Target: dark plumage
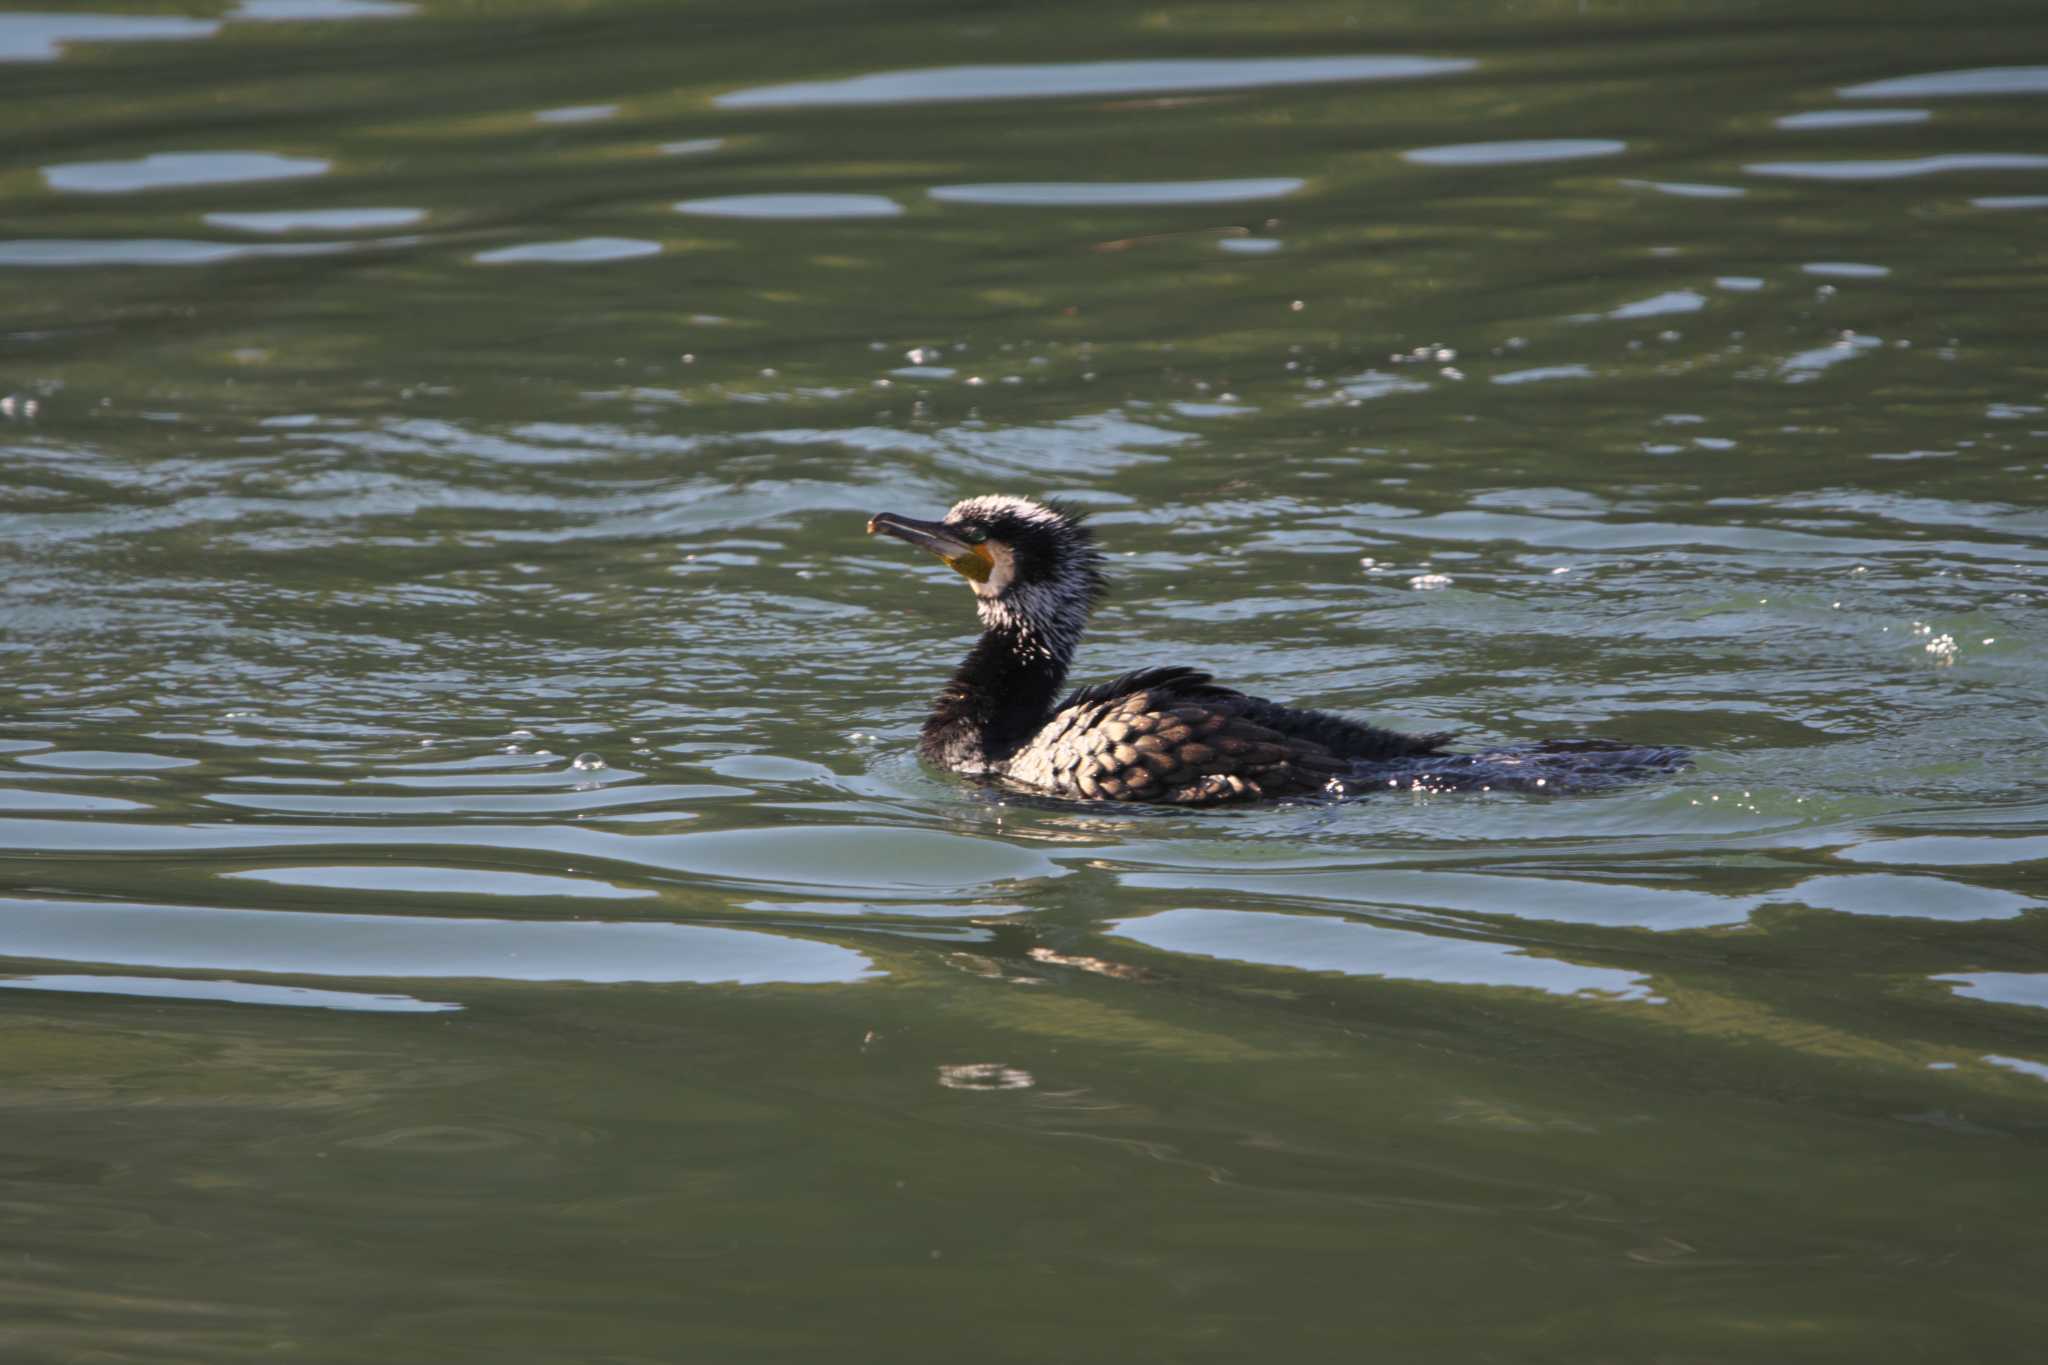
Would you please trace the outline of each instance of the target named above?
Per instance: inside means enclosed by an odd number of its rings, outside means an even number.
[[[1101,554],[1077,513],[1024,498],[992,495],[962,500],[937,524],[882,514],[869,519],[869,532],[894,535],[937,555],[972,583],[985,632],[936,700],[919,747],[925,759],[950,770],[998,776],[1045,793],[1078,798],[1206,805],[1322,791],[1363,764],[1438,753],[1446,735],[1406,736],[1324,712],[1286,707],[1215,684],[1208,674],[1185,666],[1143,669],[1057,697],[1089,615],[1105,591]]]

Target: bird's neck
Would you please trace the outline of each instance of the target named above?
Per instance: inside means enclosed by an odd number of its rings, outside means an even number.
[[[921,749],[927,760],[952,771],[984,771],[997,766],[1028,740],[1047,722],[1071,661],[1071,647],[1048,649],[1041,641],[1007,625],[995,625],[984,633],[937,699],[922,732]]]

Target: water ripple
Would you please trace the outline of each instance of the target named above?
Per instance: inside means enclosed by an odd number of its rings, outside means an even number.
[[[2009,153],[1951,153],[1908,158],[1799,162],[1763,162],[1746,164],[1742,169],[1753,175],[1832,181],[1861,181],[1903,179],[1926,175],[1968,171],[2034,170],[2048,168],[2048,155]]]
[[[1306,182],[1292,178],[1172,182],[1059,182],[967,184],[932,187],[927,194],[939,202],[995,206],[1056,207],[1130,207],[1234,203],[1283,197],[1299,191]]]
[[[1968,97],[2002,95],[2048,95],[2048,66],[2010,66],[1947,71],[1884,79],[1841,88],[1838,92],[1843,98],[1866,99]]]
[[[228,152],[157,153],[133,160],[114,160],[60,164],[44,168],[42,174],[51,189],[80,193],[105,194],[301,178],[325,174],[333,164],[326,159],[288,156],[269,152]]]
[[[183,970],[216,970],[323,977],[491,979],[529,982],[806,984],[854,982],[876,973],[866,956],[836,945],[753,930],[654,922],[532,921],[219,909],[178,905],[0,898],[0,928],[9,957]]]
[[[715,104],[730,109],[853,106],[1091,96],[1125,96],[1343,82],[1402,80],[1461,73],[1478,66],[1470,59],[1393,56],[1340,56],[1336,57],[1145,60],[1006,65],[976,65],[894,71],[830,81],[803,82],[751,88],[717,96]]]
[[[1111,921],[1110,932],[1164,951],[1347,975],[1448,984],[1531,989],[1559,995],[1592,995],[1612,999],[1662,1004],[1643,977],[1624,970],[1588,967],[1536,955],[1501,943],[1429,934],[1322,916],[1179,908],[1148,917]]]

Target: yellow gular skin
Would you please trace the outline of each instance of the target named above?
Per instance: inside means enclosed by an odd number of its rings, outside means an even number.
[[[967,553],[954,557],[945,557],[944,562],[964,576],[977,582],[986,582],[994,568],[994,557],[985,543],[969,546]]]

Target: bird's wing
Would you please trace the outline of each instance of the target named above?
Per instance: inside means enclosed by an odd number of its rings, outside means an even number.
[[[1286,795],[1319,789],[1347,766],[1317,743],[1284,735],[1245,714],[1249,698],[1209,683],[1207,675],[1191,669],[1154,669],[1081,691],[1047,723],[1007,770],[1013,779],[1062,794],[1092,799],[1131,800],[1200,805]]]
[[[1214,683],[1209,672],[1186,666],[1165,666],[1133,670],[1108,680],[1075,690],[1055,707],[1056,714],[1079,707],[1116,700],[1134,692],[1164,689],[1184,696],[1209,695],[1242,695]]]

